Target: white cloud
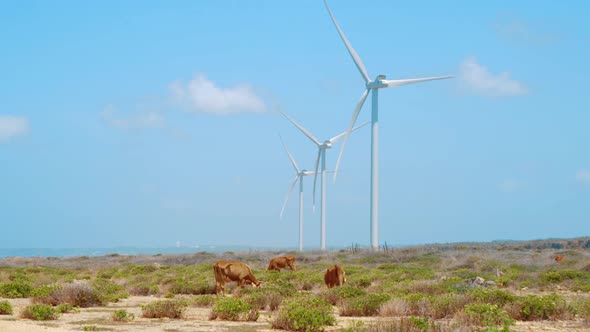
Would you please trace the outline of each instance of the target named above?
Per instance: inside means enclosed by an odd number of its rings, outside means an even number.
[[[7,142],[13,138],[24,135],[29,132],[29,124],[27,119],[23,117],[14,116],[6,115],[0,115],[0,143],[4,143]]]
[[[118,114],[113,106],[109,104],[101,113],[102,118],[109,126],[123,130],[127,130],[147,128],[160,128],[165,127],[165,120],[162,114],[158,111],[150,110],[152,111],[142,111],[134,115],[125,117]]]
[[[499,189],[504,192],[510,193],[515,192],[521,189],[523,185],[521,182],[513,179],[507,179],[499,183]]]
[[[576,180],[580,183],[586,185],[590,185],[590,171],[586,170],[579,170],[576,174]]]
[[[187,83],[177,82],[172,84],[171,89],[175,100],[185,106],[189,111],[196,112],[204,112],[216,114],[225,115],[243,112],[266,112],[266,106],[263,100],[253,92],[252,88],[246,85],[237,86],[228,88],[222,88],[217,86],[211,81],[207,79],[204,75],[200,74]]]
[[[461,81],[468,89],[477,94],[489,96],[514,96],[527,94],[528,90],[522,83],[510,78],[510,74],[506,71],[496,75],[489,72],[489,70],[484,66],[478,63],[474,57],[469,57],[460,65],[460,77]]]

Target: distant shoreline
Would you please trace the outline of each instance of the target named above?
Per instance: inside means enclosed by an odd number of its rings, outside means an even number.
[[[0,248],[0,259],[11,257],[56,257],[60,258],[75,257],[97,257],[111,255],[124,255],[128,256],[149,255],[176,255],[206,253],[216,254],[230,252],[238,253],[257,252],[293,252],[298,250],[293,247],[258,247],[242,245],[203,245],[191,247],[186,246],[154,248],[128,247],[94,248]],[[532,240],[496,240],[488,242],[468,242],[438,243],[411,245],[399,245],[393,246],[386,243],[382,246],[387,250],[410,248],[431,248],[448,249],[462,247],[500,248],[525,249],[590,249],[590,236],[571,238],[555,238]],[[329,247],[327,251],[335,251],[356,249],[361,250],[369,248],[358,244],[352,244],[347,246]],[[319,248],[313,247],[304,251],[308,252],[318,251]]]

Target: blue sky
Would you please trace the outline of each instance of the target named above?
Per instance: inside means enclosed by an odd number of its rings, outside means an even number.
[[[274,110],[278,106],[323,141],[345,130],[363,88],[363,81],[337,33],[321,1],[99,1],[13,1],[0,4],[0,198],[1,247],[64,247],[157,246],[238,244],[256,246],[296,247],[298,202],[293,194],[282,221],[278,214],[294,173],[277,137],[280,132],[300,166],[313,169],[316,147]],[[345,33],[362,58],[371,77],[385,73],[388,79],[455,74],[455,79],[380,91],[380,243],[396,244],[583,236],[589,234],[590,214],[590,104],[586,88],[590,70],[590,27],[586,18],[590,5],[580,0],[566,5],[551,1],[440,2],[334,1],[329,2]],[[369,245],[369,127],[355,132],[347,145],[337,183],[328,182],[327,246]],[[304,247],[319,247],[319,214],[311,212],[311,179],[306,179]],[[327,166],[333,169],[340,145],[327,154]],[[371,112],[367,102],[358,121],[368,121]]]

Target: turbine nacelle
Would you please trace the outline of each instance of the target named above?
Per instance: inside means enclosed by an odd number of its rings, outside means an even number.
[[[384,75],[379,75],[374,79],[376,80],[367,82],[366,87],[368,89],[374,89],[383,88],[387,87],[387,86],[384,81],[386,78],[386,76]]]
[[[333,147],[333,145],[331,141],[329,140],[327,140],[323,142],[320,146],[321,149],[329,149]]]

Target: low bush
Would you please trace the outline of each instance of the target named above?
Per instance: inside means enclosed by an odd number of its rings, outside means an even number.
[[[456,320],[460,322],[463,325],[471,325],[491,327],[495,327],[502,326],[506,331],[515,321],[509,317],[507,313],[496,304],[480,303],[473,303],[465,306],[463,312],[459,312],[456,316]]]
[[[586,299],[579,300],[574,303],[575,313],[583,319],[584,319],[586,323],[590,323],[590,299],[586,298]]]
[[[214,304],[215,302],[215,296],[209,295],[197,295],[192,298],[192,299],[191,303],[196,306],[201,307],[208,307]]]
[[[354,297],[344,300],[339,313],[343,316],[374,316],[378,314],[381,306],[391,298],[388,294],[368,294],[360,296]]]
[[[22,318],[25,318],[35,320],[54,320],[58,318],[59,314],[55,308],[49,305],[41,304],[34,304],[28,306],[24,308],[21,314]]]
[[[191,282],[187,281],[180,279],[182,280],[176,280],[170,290],[174,294],[190,294],[194,295],[207,294],[215,294],[215,287],[214,283],[211,283],[206,281],[196,282]]]
[[[518,320],[526,321],[551,319],[551,320],[568,318],[571,314],[567,304],[564,298],[556,294],[553,294],[544,296],[530,295],[517,298],[513,303],[506,306],[506,310],[511,317]]]
[[[70,304],[62,304],[55,307],[55,308],[58,313],[79,313],[80,311],[78,308]]]
[[[124,322],[126,322],[131,321],[135,319],[135,315],[132,313],[130,313],[123,309],[119,310],[117,310],[112,313],[111,317],[113,321]]]
[[[549,284],[554,283],[559,283],[566,280],[582,279],[586,279],[590,277],[590,275],[588,272],[575,270],[560,270],[556,271],[550,271],[546,272],[540,276],[541,280],[545,283]]]
[[[4,300],[5,301],[0,301],[0,315],[9,315],[13,314],[13,309],[10,303],[9,302]]]
[[[398,320],[378,322],[373,324],[368,324],[366,325],[361,322],[356,323],[354,326],[344,331],[348,332],[467,332],[471,332],[471,329],[467,327],[451,326],[448,323],[444,325],[440,323],[436,323],[428,318],[410,317],[403,317]]]
[[[24,298],[29,297],[32,291],[33,291],[33,287],[27,283],[20,280],[9,282],[0,284],[0,297],[9,298]]]
[[[477,288],[470,291],[469,296],[472,298],[473,302],[485,303],[498,305],[500,308],[507,304],[515,301],[516,298],[517,297],[504,291],[498,289],[482,288]]]
[[[249,304],[239,298],[224,297],[218,299],[213,307],[210,315],[210,319],[213,320],[218,318],[222,320],[237,321],[256,321],[258,318],[258,311]]]
[[[68,304],[84,308],[101,305],[104,303],[101,298],[94,288],[84,281],[85,282],[76,282],[65,285],[61,287],[46,288],[47,291],[42,291],[43,295],[37,296],[33,298],[33,303],[46,304],[54,306],[64,304]]]
[[[106,304],[112,302],[118,302],[120,299],[127,298],[129,295],[122,286],[116,284],[110,280],[104,279],[97,279],[92,282],[92,286],[98,295],[102,304]]]
[[[328,302],[333,305],[341,304],[343,300],[364,295],[368,293],[363,289],[359,288],[348,285],[344,285],[340,287],[336,287],[323,291],[320,295],[320,297]]]
[[[129,287],[129,293],[133,295],[142,296],[155,295],[159,294],[160,290],[160,289],[158,285],[153,285],[142,283],[138,284],[135,284]]]
[[[332,311],[332,306],[326,301],[320,298],[313,296],[303,296],[289,299],[285,301],[279,310],[278,314],[271,323],[273,328],[295,331],[305,331],[307,332],[322,331],[325,326],[334,325],[335,321]]]
[[[185,301],[173,300],[159,300],[146,305],[141,305],[142,311],[142,316],[145,318],[181,318],[189,305]]]

